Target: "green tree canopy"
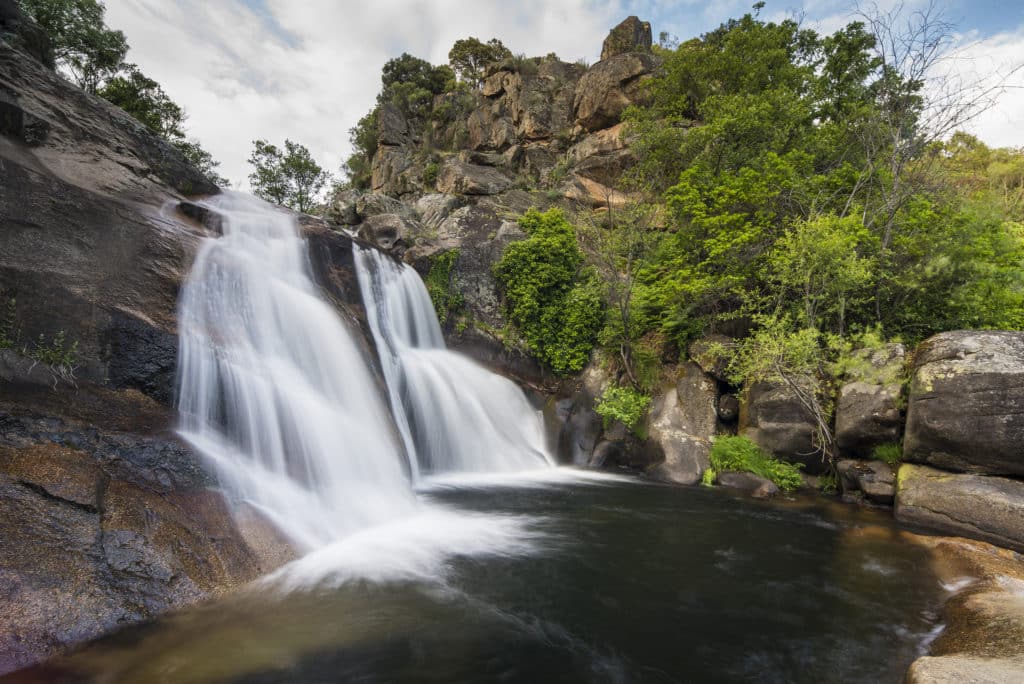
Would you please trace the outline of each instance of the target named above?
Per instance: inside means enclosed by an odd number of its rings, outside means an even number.
[[[482,82],[484,69],[489,64],[511,56],[511,51],[505,47],[501,40],[493,38],[485,43],[474,37],[469,37],[455,42],[448,54],[449,64],[458,76],[463,80],[477,86]]]
[[[283,149],[262,140],[256,140],[248,162],[255,168],[248,178],[254,194],[269,201],[286,206],[300,212],[307,212],[311,210],[329,179],[329,175],[316,162],[306,147],[287,139]]]
[[[58,67],[67,72],[80,87],[94,94],[105,80],[119,71],[128,50],[128,44],[123,32],[109,29],[104,22],[105,5],[97,0],[21,0],[22,7],[48,34],[53,44],[55,57]]]

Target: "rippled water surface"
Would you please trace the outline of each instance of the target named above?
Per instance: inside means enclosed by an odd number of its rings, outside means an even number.
[[[11,681],[177,682],[399,682],[897,682],[937,628],[942,589],[929,570],[927,551],[902,538],[887,516],[818,501],[760,502],[704,488],[675,488],[617,480],[546,474],[533,479],[436,483],[419,492],[425,512],[420,516],[323,549],[251,588],[228,598],[113,635],[48,666],[16,675]]]

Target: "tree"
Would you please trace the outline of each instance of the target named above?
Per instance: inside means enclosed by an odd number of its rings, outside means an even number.
[[[478,87],[482,84],[484,69],[488,64],[499,61],[512,55],[511,51],[503,45],[502,41],[496,38],[491,39],[485,43],[474,37],[457,40],[449,52],[448,57],[450,66],[461,79]]]
[[[253,151],[248,161],[255,169],[248,177],[254,194],[269,201],[286,206],[300,212],[307,212],[312,209],[317,198],[329,179],[329,175],[315,161],[306,147],[287,139],[283,150],[263,140],[255,140]]]
[[[389,60],[382,69],[382,90],[378,97],[378,105],[388,103],[395,105],[405,116],[423,119],[429,114],[434,96],[443,93],[455,83],[455,74],[447,65],[435,66],[424,60],[404,52],[400,57]]]
[[[634,306],[639,274],[649,262],[658,234],[651,229],[654,208],[640,201],[630,201],[619,207],[608,198],[605,212],[583,214],[579,232],[581,244],[589,262],[593,264],[600,276],[608,309],[608,318],[600,337],[602,344],[614,350],[630,383],[635,387],[645,386],[645,374],[638,372],[635,352],[639,337],[644,331],[642,324],[638,324]]]
[[[129,46],[123,32],[109,29],[104,23],[105,5],[97,0],[21,0],[22,7],[48,34],[53,44],[55,57],[58,67],[67,72],[78,85],[88,92],[95,93],[102,83],[120,70]]]
[[[176,140],[184,137],[183,126],[185,115],[181,107],[172,101],[158,83],[144,75],[134,64],[125,65],[123,72],[111,78],[98,90],[97,94],[124,110],[142,123],[154,134],[166,140]]]
[[[342,169],[348,178],[349,183],[353,188],[366,189],[370,188],[372,177],[372,162],[378,146],[378,127],[379,105],[362,117],[353,128],[349,129],[349,140],[354,151],[345,162]]]
[[[230,185],[230,180],[220,175],[218,170],[220,163],[214,160],[211,154],[203,148],[197,140],[181,138],[171,142],[192,165],[218,186],[225,187]]]

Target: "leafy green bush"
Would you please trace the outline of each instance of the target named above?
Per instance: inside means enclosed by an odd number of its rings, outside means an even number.
[[[422,176],[423,183],[429,187],[433,187],[436,183],[439,172],[439,164],[436,162],[430,162],[424,169]]]
[[[898,467],[902,458],[902,448],[900,444],[896,443],[887,443],[874,446],[872,453],[872,458],[876,460],[882,461],[894,468]]]
[[[833,495],[837,493],[838,489],[838,478],[835,472],[830,472],[819,479],[818,487],[820,492],[827,495]]]
[[[588,360],[603,320],[600,290],[594,270],[583,267],[583,256],[576,242],[575,230],[561,211],[554,209],[542,213],[533,208],[520,218],[520,224],[528,235],[528,239],[510,244],[492,270],[504,290],[508,319],[522,335],[529,351],[560,375],[580,371]]]
[[[715,481],[717,477],[717,474],[714,468],[709,467],[702,472],[701,482],[701,486],[711,487],[714,486]]]
[[[785,463],[767,454],[756,444],[748,438],[737,436],[720,436],[715,438],[710,454],[711,467],[717,472],[728,471],[749,472],[772,481],[784,491],[795,491],[802,483],[800,475],[800,465]]]
[[[629,387],[610,385],[597,400],[594,408],[595,412],[603,418],[604,426],[606,431],[616,419],[634,432],[643,418],[645,412],[650,403],[651,398]]]
[[[461,309],[463,302],[463,297],[453,286],[452,270],[459,255],[459,250],[455,249],[440,253],[433,258],[430,269],[424,282],[435,308],[439,322],[443,325],[448,321],[449,316]]]

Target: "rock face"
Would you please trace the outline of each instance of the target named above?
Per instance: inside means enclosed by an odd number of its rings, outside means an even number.
[[[641,21],[637,16],[630,16],[614,28],[606,38],[603,44],[600,58],[602,61],[618,55],[633,52],[650,52],[652,47],[652,31],[650,23]]]
[[[815,425],[810,414],[793,391],[788,386],[758,383],[746,389],[746,396],[741,408],[739,431],[773,456],[785,461],[804,464],[806,473],[820,473],[825,471],[826,464],[815,442]]]
[[[27,17],[20,7],[17,0],[0,0],[0,38],[13,46],[23,50],[48,68],[54,68],[54,58],[52,44],[46,32]]]
[[[574,101],[577,122],[589,132],[615,125],[619,122],[622,113],[628,106],[642,102],[641,79],[653,71],[657,62],[653,55],[642,53],[628,53],[617,55],[597,63],[581,77],[577,85]]]
[[[681,367],[678,380],[659,395],[651,407],[646,447],[654,466],[648,473],[655,478],[679,484],[696,484],[708,467],[711,442],[716,426],[716,387],[714,381],[704,374],[696,364],[686,363]]]
[[[124,624],[153,618],[160,613],[248,581],[294,557],[292,546],[271,526],[252,513],[248,525],[241,525],[194,456],[171,439],[114,433],[52,419],[27,419],[0,412],[0,534],[3,546],[18,552],[0,554],[0,593],[6,610],[0,612],[0,673],[28,665],[63,648],[100,635]]]
[[[921,525],[949,533],[990,542],[1006,548],[1024,551],[1024,483],[1005,478],[966,474],[954,474],[919,465],[904,464],[899,471],[895,504],[896,519],[909,523]]]
[[[446,161],[440,171],[437,182],[437,190],[443,193],[467,195],[494,195],[510,188],[512,183],[506,175],[491,167],[466,163],[454,158]]]
[[[928,464],[948,470],[1018,476],[1024,475],[1024,333],[989,331],[959,331],[939,334],[924,342],[917,351],[908,404],[904,452],[904,461]]]
[[[847,375],[845,384],[841,387],[836,406],[835,436],[838,448],[843,455],[861,458],[870,457],[874,448],[882,444],[899,442],[902,432],[902,415],[900,407],[903,371],[906,353],[902,344],[886,344],[877,349],[854,352],[855,366]]]

